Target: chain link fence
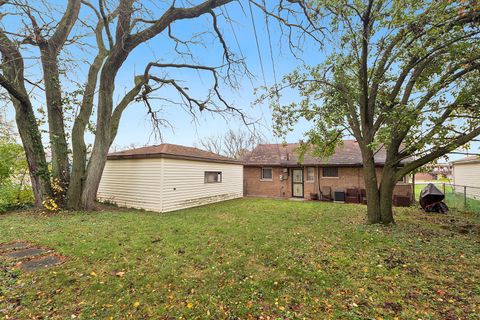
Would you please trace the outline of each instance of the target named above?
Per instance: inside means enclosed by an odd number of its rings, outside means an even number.
[[[447,182],[415,182],[415,201],[419,202],[419,197],[422,190],[427,184],[432,183],[440,190],[445,194],[445,202],[449,208],[456,209],[462,211],[468,212],[472,212],[480,214],[480,187],[465,186],[461,185],[457,185]]]

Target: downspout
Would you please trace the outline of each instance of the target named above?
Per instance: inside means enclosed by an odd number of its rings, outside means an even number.
[[[320,167],[318,166],[316,167],[317,171],[317,191],[319,196],[319,200],[322,200],[322,197],[320,185]]]

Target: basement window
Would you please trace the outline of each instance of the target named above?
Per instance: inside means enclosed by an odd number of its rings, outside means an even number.
[[[222,182],[222,172],[219,172],[205,171],[204,176],[204,182],[207,183],[218,183]]]
[[[261,179],[264,180],[272,180],[273,176],[272,168],[262,168],[261,171]]]
[[[323,177],[338,177],[338,168],[336,167],[324,167],[323,170]]]

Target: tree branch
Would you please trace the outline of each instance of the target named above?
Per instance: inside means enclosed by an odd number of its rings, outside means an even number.
[[[76,21],[80,10],[81,0],[68,0],[67,7],[64,14],[61,19],[55,32],[47,41],[48,45],[52,51],[58,53],[66,41],[68,36]]]
[[[137,76],[135,79],[135,86],[125,95],[117,106],[114,110],[112,114],[110,129],[110,144],[112,144],[115,138],[117,133],[120,120],[123,112],[128,106],[139,94],[142,88],[146,82],[146,78],[142,76]]]

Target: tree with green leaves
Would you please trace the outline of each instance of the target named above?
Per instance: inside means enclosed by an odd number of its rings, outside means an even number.
[[[393,223],[392,196],[395,185],[404,176],[416,169],[466,144],[480,135],[480,5],[478,1],[368,0],[355,1],[345,0],[329,1],[310,1],[306,4],[306,18],[323,26],[318,37],[310,37],[308,41],[316,41],[326,55],[319,65],[300,67],[283,78],[283,82],[269,91],[275,117],[277,134],[284,135],[301,119],[309,120],[312,125],[300,150],[301,154],[310,149],[315,155],[325,157],[332,153],[345,135],[357,139],[362,154],[364,178],[368,201],[368,223]],[[297,90],[301,100],[283,104],[278,98],[285,88]],[[375,174],[375,155],[381,148],[386,152],[386,160],[381,176]]]
[[[8,121],[0,108],[0,212],[1,212],[24,205],[30,205],[33,201],[33,195],[30,188],[27,183],[28,170],[24,152],[22,146],[17,143],[15,134],[12,123]]]

